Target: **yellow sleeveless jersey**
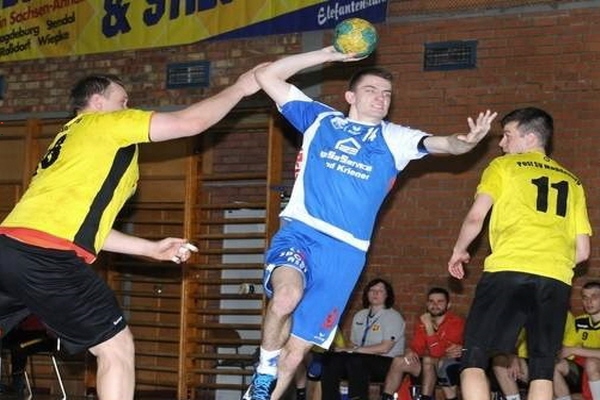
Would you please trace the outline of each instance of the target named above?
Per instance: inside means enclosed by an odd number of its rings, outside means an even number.
[[[489,272],[508,271],[524,272],[556,279],[570,285],[575,264],[576,235],[583,234],[591,235],[591,228],[588,217],[584,189],[578,178],[549,157],[539,152],[504,155],[493,160],[484,172],[476,192],[492,196],[494,202],[489,223],[489,237],[492,253],[485,259],[484,270]]]
[[[31,231],[71,243],[95,256],[100,250],[113,225],[116,216],[126,201],[135,191],[139,175],[137,159],[138,155],[137,143],[149,142],[149,131],[151,112],[136,110],[125,110],[111,113],[86,113],[79,115],[64,125],[49,147],[46,154],[40,162],[26,192],[0,226],[0,233]]]
[[[600,322],[594,322],[589,314],[584,314],[576,317],[574,319],[567,323],[567,328],[565,334],[564,346],[572,347],[595,348],[595,349],[600,348]]]

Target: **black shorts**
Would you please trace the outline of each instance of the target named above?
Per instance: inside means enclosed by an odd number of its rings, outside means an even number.
[[[52,250],[29,245],[0,234],[0,335],[4,335],[31,313],[37,315],[51,331],[61,339],[61,345],[71,353],[79,352],[106,341],[127,327],[124,316],[114,295],[106,283],[99,277],[95,271],[72,251]]]
[[[556,355],[561,348],[570,294],[570,286],[557,280],[536,275],[517,272],[484,272],[477,286],[475,296],[465,326],[464,346],[466,350],[462,358],[462,368],[473,367],[487,369],[490,357],[498,353],[513,353],[520,329],[524,327],[527,333],[527,342],[530,380],[547,379],[552,380]]]

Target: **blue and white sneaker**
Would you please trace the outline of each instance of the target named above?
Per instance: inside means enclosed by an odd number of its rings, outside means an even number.
[[[255,373],[253,376],[252,381],[250,385],[247,390],[242,397],[242,400],[270,400],[271,396],[276,384],[276,377],[272,375],[267,374]]]

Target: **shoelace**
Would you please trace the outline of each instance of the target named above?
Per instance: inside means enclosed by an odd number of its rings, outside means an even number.
[[[265,374],[259,374],[253,383],[253,387],[252,396],[253,400],[268,400],[270,397],[271,385],[274,379],[270,376]]]

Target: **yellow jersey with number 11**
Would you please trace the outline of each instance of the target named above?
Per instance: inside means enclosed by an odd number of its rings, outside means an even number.
[[[484,193],[492,197],[493,203],[489,225],[489,237],[492,253],[485,260],[484,271],[490,272],[505,271],[523,272],[556,279],[570,285],[572,280],[575,263],[576,236],[582,234],[591,235],[591,228],[588,216],[584,189],[578,178],[551,158],[540,152],[528,152],[519,154],[508,154],[494,159],[483,173],[481,181],[477,189],[477,193]]]

